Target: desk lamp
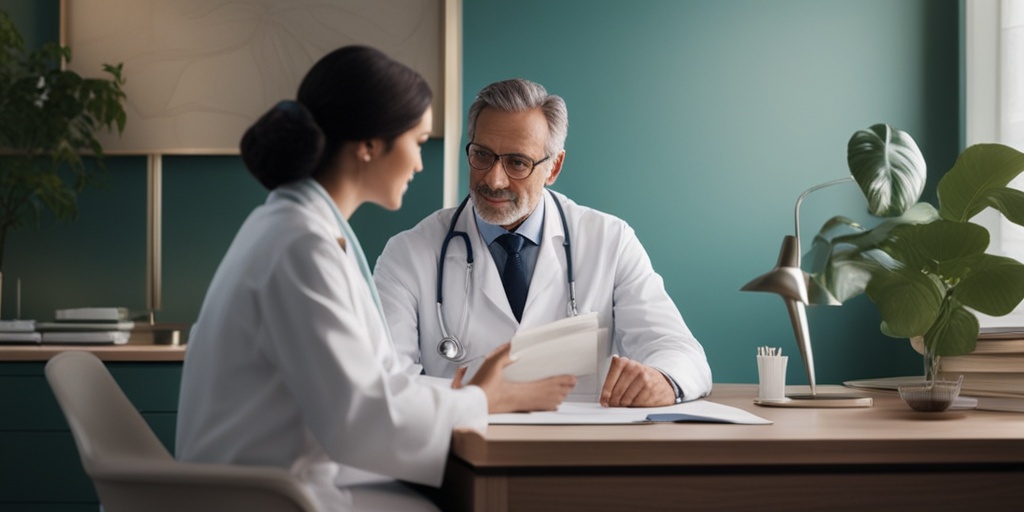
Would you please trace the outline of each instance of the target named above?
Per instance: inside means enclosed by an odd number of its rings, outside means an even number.
[[[797,199],[794,213],[795,225],[795,235],[788,235],[784,237],[777,264],[771,271],[756,278],[742,287],[740,291],[757,291],[775,293],[781,296],[787,308],[796,340],[807,374],[811,394],[788,395],[782,400],[754,400],[760,405],[787,407],[867,407],[872,405],[872,398],[842,394],[817,394],[813,354],[805,310],[807,304],[840,305],[838,301],[826,290],[818,286],[801,267],[799,232],[799,208],[804,198],[813,191],[832,185],[853,181],[854,177],[847,177],[815,186],[803,192]]]

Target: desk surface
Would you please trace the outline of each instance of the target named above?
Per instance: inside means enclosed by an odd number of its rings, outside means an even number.
[[[851,464],[1024,463],[1024,414],[972,410],[937,413],[914,412],[895,393],[873,392],[874,406],[866,408],[834,409],[775,408],[753,405],[757,385],[717,384],[708,400],[744,409],[775,422],[771,425],[696,424],[588,425],[576,426],[490,425],[485,435],[474,431],[455,432],[451,453],[476,468],[544,466],[549,467],[614,466],[747,465],[778,464],[782,458],[789,464],[834,465]],[[818,391],[837,392],[836,387],[826,387]]]

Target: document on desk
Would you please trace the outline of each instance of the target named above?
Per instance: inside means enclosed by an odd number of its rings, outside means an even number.
[[[565,402],[555,411],[495,414],[489,415],[489,424],[544,425],[574,425],[647,424],[665,422],[727,423],[735,424],[768,425],[771,421],[738,408],[705,400],[697,400],[690,402],[662,407],[636,408],[614,407],[603,407],[597,403]]]

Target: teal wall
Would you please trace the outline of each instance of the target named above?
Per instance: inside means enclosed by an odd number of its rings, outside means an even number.
[[[717,382],[756,382],[755,347],[769,344],[797,357],[787,315],[778,297],[737,291],[745,283],[773,266],[782,236],[792,232],[795,197],[808,187],[845,175],[845,142],[855,130],[885,121],[913,134],[934,172],[928,194],[958,154],[958,0],[641,0],[464,0],[464,101],[489,82],[519,75],[539,82],[566,99],[571,114],[565,169],[554,187],[581,202],[623,217],[635,228],[692,330],[705,345]],[[110,188],[83,193],[80,220],[71,226],[43,225],[39,231],[14,233],[5,265],[5,305],[13,304],[13,279],[22,278],[24,315],[48,319],[55,307],[114,304],[144,308],[144,160],[137,157],[111,158]],[[164,164],[164,309],[156,316],[163,321],[189,321],[195,318],[206,284],[242,218],[265,197],[236,157],[169,157]],[[809,309],[819,383],[916,372],[920,361],[906,342],[881,336],[872,304],[860,297],[841,307]],[[426,147],[427,172],[418,176],[398,214],[367,205],[353,220],[372,260],[389,236],[441,205],[441,140]],[[804,245],[832,214],[863,216],[863,201],[853,185],[822,190],[806,199],[800,216]],[[57,1],[0,0],[36,42],[57,37]],[[790,384],[807,382],[798,356],[787,372]]]

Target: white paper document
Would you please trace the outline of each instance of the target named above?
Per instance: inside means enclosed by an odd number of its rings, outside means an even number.
[[[636,408],[614,407],[603,407],[597,403],[563,402],[556,411],[547,411],[524,413],[489,414],[488,423],[494,425],[502,424],[543,425],[630,424],[643,424],[661,422],[684,422],[749,424],[753,425],[772,424],[770,420],[760,417],[742,409],[704,400],[698,400],[690,402],[661,407]]]
[[[559,375],[571,375],[580,376],[591,375],[597,373],[599,340],[604,334],[598,327],[598,319],[596,312],[563,319],[544,325],[518,332],[511,340],[510,358],[515,361],[504,369],[505,380],[518,382],[534,380]]]

